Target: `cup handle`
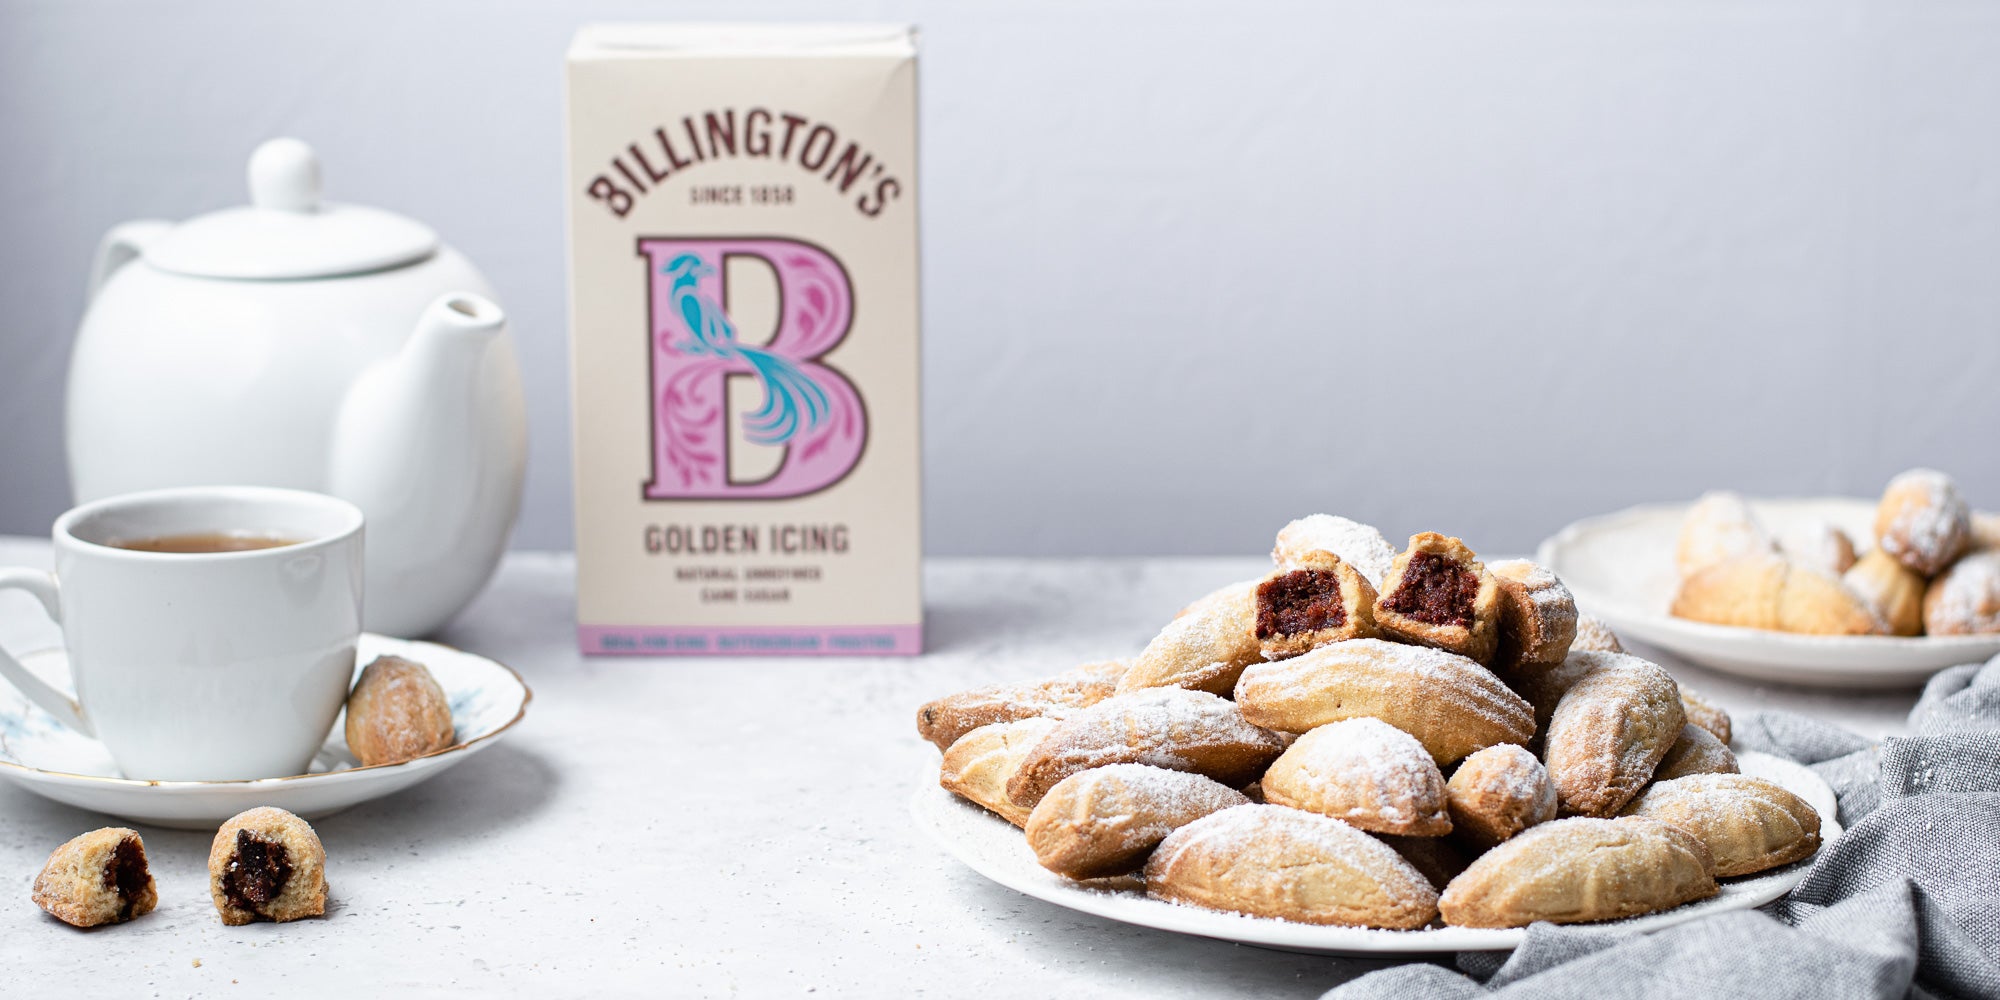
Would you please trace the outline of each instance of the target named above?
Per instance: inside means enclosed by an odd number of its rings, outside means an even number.
[[[0,675],[31,700],[66,726],[85,736],[94,737],[94,731],[77,700],[71,695],[41,680],[4,649],[0,649]],[[38,599],[51,619],[59,623],[61,619],[57,580],[52,574],[30,569],[0,569],[0,589],[13,589],[25,591]]]

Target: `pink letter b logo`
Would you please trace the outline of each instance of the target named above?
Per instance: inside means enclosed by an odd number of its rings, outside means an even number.
[[[652,475],[643,492],[646,499],[769,499],[799,496],[822,490],[843,478],[859,460],[866,438],[866,414],[859,395],[847,378],[817,361],[846,337],[854,313],[851,286],[844,268],[824,250],[799,241],[765,238],[727,239],[640,239],[638,253],[648,261],[651,326]],[[727,310],[724,268],[729,257],[755,257],[767,263],[776,277],[777,325],[767,343],[744,342]],[[784,449],[776,471],[752,483],[732,479],[728,453],[734,436],[727,390],[731,376],[752,377],[763,389],[762,407],[740,417],[743,440]]]

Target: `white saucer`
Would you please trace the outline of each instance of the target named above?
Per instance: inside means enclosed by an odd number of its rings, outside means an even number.
[[[1982,661],[2000,652],[2000,635],[1915,637],[1802,635],[1689,621],[1667,613],[1679,580],[1673,557],[1687,503],[1641,506],[1572,523],[1542,544],[1536,559],[1561,577],[1584,612],[1603,618],[1619,635],[1654,645],[1713,669],[1757,679],[1826,687],[1875,688],[1915,686],[1944,667]],[[1865,549],[1871,536],[1875,501],[1840,498],[1750,500],[1753,511],[1767,529],[1781,534],[1788,525],[1815,518],[1833,522]]]
[[[517,673],[497,662],[442,645],[370,634],[360,636],[357,669],[383,654],[399,655],[424,664],[449,696],[458,745],[404,763],[364,767],[350,754],[344,739],[344,717],[337,719],[326,743],[305,775],[245,781],[149,781],[124,778],[101,743],[67,730],[4,683],[0,685],[0,778],[55,801],[141,823],[184,829],[210,828],[246,809],[268,804],[312,820],[404,789],[441,773],[489,744],[523,718],[532,694]],[[67,655],[59,648],[22,656],[29,669],[65,688],[69,687]]]
[[[999,817],[938,787],[933,768],[910,803],[917,824],[950,854],[988,879],[1027,895],[1074,910],[1130,924],[1289,951],[1318,954],[1370,955],[1513,949],[1525,939],[1526,930],[1443,927],[1411,931],[1309,925],[1268,918],[1250,917],[1171,903],[1145,896],[1137,878],[1103,880],[1088,886],[1056,875],[1039,866],[1021,831]],[[1813,858],[1754,876],[1724,881],[1720,895],[1673,909],[1607,924],[1639,931],[1654,931],[1716,912],[1753,908],[1782,896],[1803,878]],[[1737,755],[1742,772],[1777,782],[1807,801],[1821,814],[1822,850],[1841,835],[1834,793],[1812,770],[1762,753],[1747,752]]]

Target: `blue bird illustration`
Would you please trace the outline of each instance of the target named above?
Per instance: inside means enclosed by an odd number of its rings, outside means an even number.
[[[716,272],[696,254],[680,254],[661,269],[670,279],[670,302],[682,320],[688,337],[671,345],[680,352],[740,361],[749,366],[762,382],[766,395],[763,407],[745,419],[746,435],[755,443],[770,445],[782,444],[819,426],[831,408],[827,392],[794,362],[759,347],[739,343],[735,327],[719,303],[698,291],[699,280]]]

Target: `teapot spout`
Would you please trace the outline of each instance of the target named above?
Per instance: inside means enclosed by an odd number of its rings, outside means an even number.
[[[414,567],[405,574],[465,563],[465,553],[483,548],[478,540],[506,530],[518,509],[520,476],[525,460],[525,431],[519,399],[520,388],[499,305],[469,292],[442,296],[426,308],[402,349],[365,370],[347,392],[335,423],[328,492],[353,502],[365,512],[368,551],[394,551],[396,559],[368,559],[370,595],[422,591],[424,581],[377,579],[378,566]],[[367,618],[376,623],[401,618],[406,609],[369,608]],[[490,574],[490,565],[474,571]]]

